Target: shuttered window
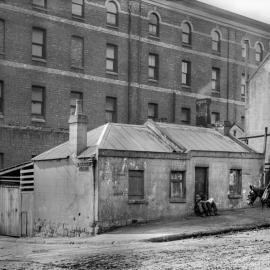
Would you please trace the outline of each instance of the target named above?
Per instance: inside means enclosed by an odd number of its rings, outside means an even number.
[[[144,199],[144,171],[142,170],[129,170],[129,179],[128,194],[128,198],[132,200],[140,199]]]
[[[0,54],[3,53],[4,53],[4,49],[5,33],[5,24],[3,20],[0,20]]]
[[[84,45],[83,38],[75,36],[72,36],[71,43],[71,66],[73,67],[82,68],[84,64],[83,61],[83,57]]]

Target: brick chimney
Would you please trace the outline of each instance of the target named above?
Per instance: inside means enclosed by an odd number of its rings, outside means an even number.
[[[80,154],[82,151],[86,149],[87,145],[87,125],[88,121],[87,116],[83,114],[82,109],[82,100],[76,100],[76,107],[74,115],[70,115],[69,122],[68,120],[69,126],[69,139],[70,147],[73,154],[74,152],[76,156]]]

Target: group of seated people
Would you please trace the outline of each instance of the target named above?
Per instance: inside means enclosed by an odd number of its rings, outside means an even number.
[[[194,210],[196,215],[201,216],[201,217],[218,215],[218,213],[216,203],[215,203],[213,198],[212,198],[205,200],[203,196],[203,195],[196,194],[195,199],[195,203]]]

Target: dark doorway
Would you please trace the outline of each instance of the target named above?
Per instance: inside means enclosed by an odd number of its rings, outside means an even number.
[[[195,195],[198,194],[205,197],[204,198],[204,199],[208,199],[208,168],[204,167],[195,167]]]

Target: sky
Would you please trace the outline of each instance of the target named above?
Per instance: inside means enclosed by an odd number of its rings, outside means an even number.
[[[212,5],[216,6],[220,8],[228,10],[245,16],[252,18],[256,20],[265,22],[270,24],[270,0],[199,0],[199,1]]]

